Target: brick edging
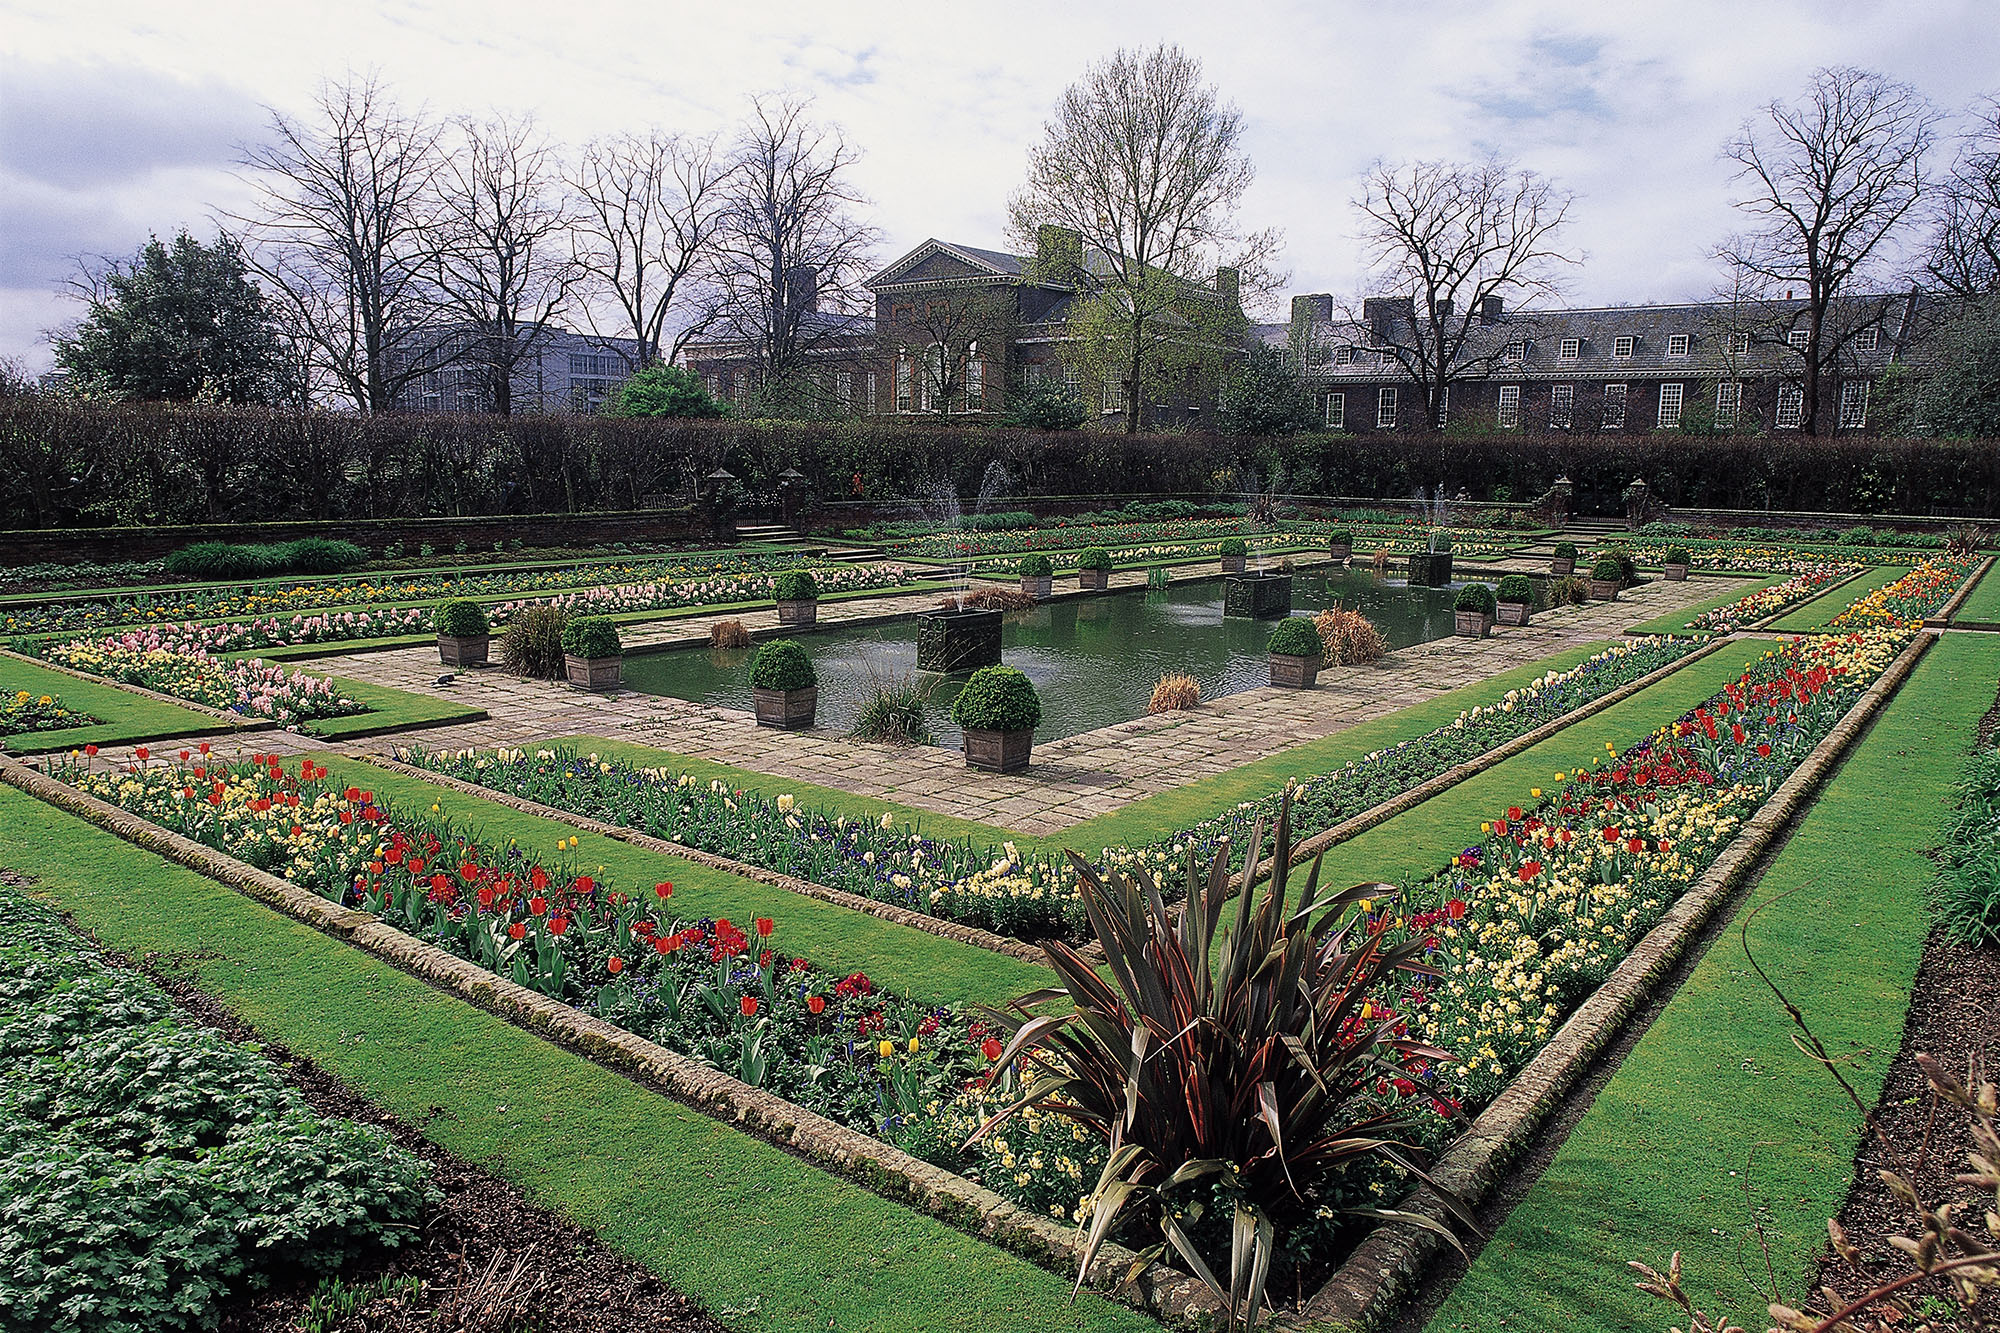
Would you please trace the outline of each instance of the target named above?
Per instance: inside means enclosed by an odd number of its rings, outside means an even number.
[[[0,656],[70,676],[77,679],[115,689],[157,702],[167,704],[230,723],[235,730],[247,732],[276,729],[279,725],[271,719],[253,719],[194,701],[183,699],[143,687],[16,652],[11,649],[0,648]]]
[[[1528,1145],[1543,1119],[1695,939],[1708,917],[1734,894],[1881,708],[1902,684],[1937,636],[1920,634],[1876,679],[1801,765],[1758,810],[1696,884],[1676,902],[1475,1121],[1434,1163],[1430,1175],[1468,1204],[1477,1204],[1503,1176],[1505,1166]],[[1415,1282],[1441,1239],[1431,1232],[1403,1224],[1377,1225],[1312,1299],[1294,1326],[1332,1330],[1369,1328],[1387,1314],[1393,1301]],[[1445,1223],[1450,1216],[1429,1189],[1421,1189],[1400,1207]]]
[[[351,756],[389,771],[419,778],[470,797],[496,802],[522,812],[551,819],[643,849],[684,859],[704,866],[944,938],[1039,965],[1048,962],[1041,949],[1017,939],[954,922],[691,847],[635,829],[617,826],[506,792],[493,789],[381,755],[363,754]]]
[[[356,946],[439,989],[607,1068],[657,1086],[674,1099],[790,1151],[881,1196],[931,1214],[955,1227],[1050,1268],[1077,1265],[1082,1252],[1078,1229],[1030,1213],[989,1189],[528,988],[388,925],[369,913],[345,907],[129,813],[0,753],[0,780],[143,848],[230,887],[322,932]],[[1168,1319],[1192,1319],[1217,1313],[1221,1306],[1197,1279],[1157,1265],[1129,1289],[1142,1307]],[[1107,1242],[1090,1265],[1087,1284],[1102,1292],[1117,1290],[1138,1256]]]
[[[1971,571],[1951,597],[1934,616],[1926,618],[1924,624],[1926,628],[1941,628],[1950,624],[1959,610],[1981,581],[1991,573],[1996,558],[1988,555],[1978,567]]]

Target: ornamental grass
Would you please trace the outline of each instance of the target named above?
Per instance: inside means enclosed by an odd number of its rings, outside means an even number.
[[[1328,665],[1341,666],[1367,664],[1381,659],[1388,651],[1386,640],[1375,625],[1360,612],[1336,605],[1316,615],[1312,623],[1322,642],[1325,659]]]
[[[1167,672],[1162,675],[1153,692],[1148,707],[1149,714],[1190,710],[1199,705],[1201,698],[1199,682],[1191,675],[1185,673]]]
[[[557,679],[565,676],[566,668],[563,635],[569,621],[569,613],[562,605],[545,604],[519,608],[508,621],[501,642],[501,659],[504,667],[515,674],[535,679]]]
[[[749,647],[751,642],[750,633],[739,618],[717,621],[709,630],[709,643],[712,648],[727,649],[740,649]]]

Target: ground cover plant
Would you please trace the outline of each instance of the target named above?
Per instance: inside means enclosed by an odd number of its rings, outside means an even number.
[[[374,1128],[315,1116],[263,1055],[185,1020],[160,988],[135,971],[112,965],[21,887],[0,883],[0,1198],[0,1302],[10,1328],[63,1328],[105,1333],[209,1328],[229,1294],[294,1271],[331,1271],[349,1257],[412,1240],[425,1197],[423,1165]]]
[[[98,725],[100,719],[66,705],[58,694],[18,690],[10,694],[0,693],[0,737],[41,731],[62,730]]]
[[[1968,761],[1958,788],[1956,805],[1942,832],[1937,850],[1938,872],[1933,893],[1933,905],[1940,927],[1954,942],[2000,946],[2000,749],[1984,748]]]
[[[138,686],[252,719],[268,719],[291,730],[313,719],[337,717],[366,711],[360,702],[344,694],[328,679],[254,660],[219,658],[199,643],[158,629],[128,632],[98,640],[79,640],[43,646],[44,656],[60,665]]]

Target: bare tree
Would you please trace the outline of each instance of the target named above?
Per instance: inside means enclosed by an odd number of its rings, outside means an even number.
[[[1563,270],[1580,262],[1581,255],[1563,247],[1561,237],[1575,198],[1536,173],[1495,157],[1473,165],[1434,161],[1373,165],[1353,206],[1362,214],[1372,296],[1349,319],[1369,325],[1372,348],[1402,367],[1423,400],[1419,429],[1436,429],[1452,384],[1485,378],[1505,359],[1507,344],[1533,323],[1536,303],[1559,295]]]
[[[439,216],[438,287],[444,303],[464,329],[466,349],[462,358],[478,377],[486,404],[501,416],[512,413],[516,373],[540,356],[580,274],[570,247],[571,216],[557,153],[529,119],[496,118],[485,122],[459,121],[457,141],[438,177]]]
[[[878,234],[852,214],[864,202],[847,178],[858,155],[836,127],[814,123],[805,98],[757,98],[732,153],[716,226],[713,275],[718,297],[716,328],[748,345],[769,395],[801,383],[813,354],[837,344],[850,327],[842,317],[862,298],[860,284]]]
[[[1724,243],[1718,255],[1767,298],[1802,288],[1805,303],[1789,315],[1785,346],[1796,350],[1802,395],[1802,431],[1819,433],[1822,390],[1864,329],[1880,328],[1888,309],[1855,311],[1846,299],[1887,272],[1893,241],[1913,221],[1926,185],[1923,160],[1933,144],[1938,115],[1913,88],[1868,71],[1840,66],[1816,72],[1803,100],[1790,106],[1776,101],[1765,108],[1767,127],[1747,123],[1722,151],[1748,189],[1735,206],[1759,221],[1758,230]],[[1805,330],[1796,347],[1789,334],[1792,327]]]
[[[1970,300],[2000,293],[2000,98],[1987,98],[1974,110],[1972,126],[1960,137],[1959,148],[1949,171],[1937,183],[1933,241],[1922,274],[1946,293]]]
[[[702,299],[689,310],[690,289],[702,288],[702,297],[713,298],[707,286],[727,169],[712,137],[692,138],[651,130],[597,140],[586,147],[572,181],[578,204],[577,255],[593,291],[615,305],[624,329],[640,346],[640,365],[662,358],[672,360],[686,341],[712,325],[717,312],[713,299]],[[674,331],[671,347],[662,346],[671,319]]]
[[[272,142],[244,149],[242,163],[260,197],[254,214],[234,219],[245,225],[251,263],[267,282],[295,337],[304,339],[320,369],[365,413],[389,410],[406,386],[437,368],[445,356],[437,336],[434,279],[440,239],[435,183],[441,167],[440,128],[421,112],[405,114],[372,75],[322,86],[311,123],[271,111]]]
[[[1005,371],[1005,352],[1015,320],[1015,303],[1008,291],[977,287],[959,287],[922,295],[908,304],[896,306],[883,337],[885,358],[905,358],[917,388],[918,410],[950,412],[960,403],[969,411],[980,411],[992,367]],[[992,355],[995,348],[1001,349],[998,361]]]
[[[1239,205],[1255,174],[1243,145],[1243,115],[1202,81],[1201,64],[1176,46],[1162,45],[1144,53],[1124,50],[1094,65],[1062,94],[1040,144],[1031,149],[1028,180],[1010,201],[1010,224],[1020,247],[1037,250],[1043,227],[1057,227],[1081,239],[1064,271],[1037,274],[1044,281],[1072,282],[1093,296],[1097,309],[1077,327],[1099,329],[1097,356],[1086,346],[1071,349],[1086,361],[1116,359],[1127,433],[1136,432],[1149,381],[1160,379],[1161,361],[1183,360],[1190,347],[1229,337],[1220,324],[1241,317],[1236,294],[1217,291],[1203,301],[1200,286],[1221,266],[1255,286],[1282,281],[1269,267],[1281,240],[1274,230],[1245,235],[1238,226]]]

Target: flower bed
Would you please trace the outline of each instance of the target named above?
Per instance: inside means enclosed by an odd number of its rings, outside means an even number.
[[[1954,557],[1928,557],[1902,578],[1859,599],[1828,622],[1831,629],[1846,630],[1920,624],[1928,616],[1942,608],[1978,561]]]
[[[1863,566],[1852,564],[1825,564],[1808,567],[1781,584],[1751,592],[1730,605],[1703,612],[1686,622],[1686,628],[1727,633],[1776,614],[1793,606],[1809,600],[1831,585],[1860,572]]]
[[[233,660],[216,657],[197,640],[160,629],[147,629],[96,640],[80,640],[46,646],[44,656],[58,664],[251,718],[266,718],[291,729],[311,719],[349,715],[367,710],[361,703],[340,694],[329,679],[266,664],[257,659]]]
[[[1830,565],[1863,563],[1868,564],[1901,563],[1911,559],[1910,551],[1890,548],[1824,547],[1733,541],[1703,541],[1687,538],[1668,540],[1642,540],[1630,546],[1632,556],[1643,564],[1661,565],[1668,549],[1683,548],[1691,555],[1691,569],[1795,574]]]
[[[688,582],[657,582],[598,587],[552,597],[501,602],[489,610],[493,624],[503,624],[514,612],[531,605],[557,605],[575,614],[604,615],[692,606],[773,600],[779,574],[722,575]],[[900,566],[835,565],[811,571],[821,594],[890,589],[908,582],[907,572]]]
[[[10,694],[0,693],[0,736],[50,730],[75,728],[97,724],[100,720],[86,713],[66,707],[59,696],[21,690]]]
[[[1128,559],[1158,559],[1217,555],[1223,540],[1238,536],[1258,545],[1321,541],[1335,528],[1353,532],[1358,540],[1392,550],[1419,550],[1429,541],[1430,527],[1414,523],[1356,523],[1332,521],[1284,521],[1275,528],[1243,518],[1209,518],[1109,524],[1067,524],[1057,518],[1027,530],[938,532],[895,544],[896,553],[907,557],[941,559],[1012,555],[1038,550],[1060,558],[1060,552],[1091,546],[1123,549]],[[1462,553],[1500,552],[1519,540],[1490,529],[1449,529],[1456,550]]]

